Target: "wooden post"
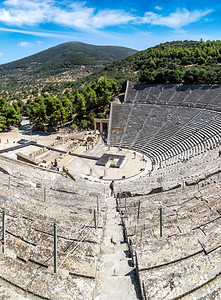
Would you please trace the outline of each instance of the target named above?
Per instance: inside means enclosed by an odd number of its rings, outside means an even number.
[[[138,206],[138,210],[137,219],[141,218],[140,217],[140,201],[139,199]]]
[[[99,196],[97,194],[97,210],[99,213]]]
[[[183,180],[183,189],[185,189],[185,180]]]
[[[162,225],[163,227],[162,220],[162,207],[160,207],[159,211],[160,209],[160,237],[162,237]]]
[[[116,195],[116,203],[117,211],[119,209],[119,205],[118,198]]]
[[[44,196],[44,201],[46,201],[46,188],[44,188],[44,193],[43,198]]]
[[[6,225],[6,214],[4,210],[2,213],[2,253],[5,253],[5,244],[6,238],[5,240]]]
[[[54,222],[54,273],[57,273],[57,226]]]
[[[97,229],[97,225],[96,214],[96,210],[94,210],[94,221],[95,229]]]

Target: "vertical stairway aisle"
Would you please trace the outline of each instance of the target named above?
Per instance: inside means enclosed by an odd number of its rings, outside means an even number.
[[[116,200],[112,197],[107,198],[107,207],[106,222],[104,230],[104,235],[101,247],[101,256],[98,265],[95,294],[95,300],[133,300],[140,299],[139,294],[139,287],[135,272],[135,269],[132,264],[127,245],[123,239],[123,229],[121,223],[121,219],[119,214],[116,210]]]

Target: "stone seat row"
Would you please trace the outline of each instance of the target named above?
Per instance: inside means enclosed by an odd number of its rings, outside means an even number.
[[[221,259],[220,250],[218,250],[206,255],[202,252],[196,254],[186,259],[183,259],[179,261],[159,267],[147,270],[142,268],[142,261],[140,265],[138,257],[137,266],[139,270],[139,278],[142,285],[142,291],[145,299],[200,299],[200,298],[211,299],[212,295],[219,295],[220,287],[220,263]]]
[[[36,296],[45,299],[63,300],[72,299],[91,299],[93,294],[94,284],[94,280],[89,278],[82,279],[82,278],[73,276],[64,271],[59,273],[53,273],[50,269],[42,267],[37,269],[35,263],[26,262],[16,259],[11,256],[0,254],[1,265],[0,272],[1,279],[6,281],[15,288],[15,286],[20,295],[24,291],[29,300]]]
[[[200,188],[196,185],[190,186],[183,189],[176,190],[154,195],[130,197],[126,198],[118,199],[119,210],[122,214],[122,218],[125,230],[125,234],[136,268],[139,279],[143,297],[145,299],[178,299],[182,297],[188,296],[193,298],[197,295],[201,295],[209,296],[220,291],[220,272],[219,263],[221,260],[221,215],[218,208],[220,207],[220,183],[216,174],[200,182]],[[163,207],[163,225],[162,229],[163,235],[164,236],[160,237],[160,228],[159,207]],[[138,208],[140,202],[139,216],[138,220]]]
[[[212,85],[190,85],[156,84],[148,85],[140,83],[132,82],[128,81],[125,95],[125,102],[130,103],[135,103],[150,102],[161,103],[165,104],[172,103],[176,105],[188,105],[186,104],[194,105],[199,104],[203,105],[207,105],[211,104],[216,107],[220,104],[221,92],[221,87],[218,85],[210,86]]]
[[[44,169],[33,166],[16,161],[10,159],[2,156],[0,156],[0,167],[8,173],[12,177],[16,178],[16,181],[21,184],[27,185],[34,187],[40,187],[50,189],[68,191],[66,192],[78,193],[82,195],[89,193],[99,193],[103,194],[104,190],[102,186],[97,183],[92,183],[88,181],[83,180],[84,184],[82,188],[82,179],[79,177],[76,178],[76,181],[70,180],[70,178],[66,178],[66,176],[62,176],[61,173],[55,172],[50,172]]]

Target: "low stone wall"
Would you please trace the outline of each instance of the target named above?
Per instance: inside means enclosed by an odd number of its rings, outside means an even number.
[[[29,163],[33,165],[38,165],[40,162],[34,159],[30,158],[30,157],[19,152],[20,153],[16,153],[17,157],[17,160],[23,161],[24,162]]]

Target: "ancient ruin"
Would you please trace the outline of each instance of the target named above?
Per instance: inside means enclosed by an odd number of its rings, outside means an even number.
[[[39,135],[14,129],[14,132],[1,134],[0,152],[0,185],[1,189],[0,210],[1,215],[0,222],[0,299],[94,299],[98,300],[111,299],[220,299],[221,290],[220,277],[221,246],[220,239],[221,214],[220,187],[221,158],[220,141],[221,132],[220,121],[220,104],[221,86],[148,85],[128,82],[124,103],[112,103],[107,142],[102,132],[61,132],[49,135]],[[115,197],[110,197],[110,183],[114,179]]]

